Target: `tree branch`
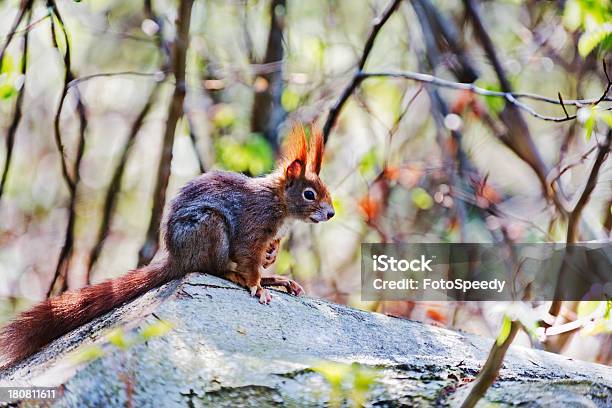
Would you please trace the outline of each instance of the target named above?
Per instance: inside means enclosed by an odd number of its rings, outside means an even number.
[[[51,24],[51,34],[53,46],[61,53],[56,36],[56,26],[54,17],[57,18],[61,28],[66,48],[63,58],[65,69],[63,85],[59,103],[54,118],[54,136],[57,148],[60,155],[62,174],[65,181],[70,190],[74,190],[74,183],[69,173],[66,161],[63,142],[62,140],[60,126],[60,119],[63,106],[68,90],[68,85],[74,78],[71,68],[71,59],[69,39],[57,12],[57,6],[54,0],[47,0],[47,6],[52,9]]]
[[[360,76],[375,42],[377,36],[384,25],[399,6],[402,0],[392,0],[382,14],[375,19],[372,29],[368,37],[365,45],[355,74],[352,79],[342,92],[340,97],[331,109],[324,124],[323,129],[324,142],[326,143],[332,128],[335,124],[337,118],[344,105],[350,96],[364,78]]]
[[[520,327],[519,321],[512,321],[509,334],[502,344],[494,343],[490,351],[486,361],[481,369],[477,378],[474,382],[467,397],[462,403],[461,408],[473,408],[477,403],[485,394],[488,389],[496,379],[503,362],[506,352],[513,341]]]
[[[24,79],[23,84],[19,90],[15,104],[15,108],[12,119],[7,132],[6,139],[6,155],[0,180],[0,199],[2,196],[11,162],[15,140],[17,130],[22,117],[23,107],[23,103],[25,92],[26,83],[25,81],[27,68],[29,33],[26,31],[23,42],[22,51],[21,73]],[[26,27],[30,24],[32,13],[31,8],[27,8],[27,14]],[[1,58],[0,59],[0,66],[2,65]]]
[[[593,191],[596,185],[600,170],[610,151],[612,136],[612,129],[609,129],[604,143],[599,145],[599,149],[583,190],[575,204],[572,211],[569,212],[568,219],[568,223],[566,239],[566,244],[575,244],[578,240],[578,227],[581,217],[583,211],[590,198]],[[554,319],[558,316],[562,305],[562,300],[554,299],[551,304],[548,311],[549,318],[540,322],[541,326],[545,328],[551,327]],[[557,290],[561,282],[557,281]]]
[[[68,87],[69,89],[79,84],[93,79],[106,77],[123,76],[149,77],[165,77],[168,72],[159,70],[161,71],[151,72],[127,71],[112,72],[104,73],[99,73],[83,76],[76,78],[69,82]]]
[[[422,15],[419,19],[419,23],[428,22],[430,30],[437,41],[433,43],[441,48],[446,45],[457,60],[451,62],[450,67],[456,77],[462,82],[474,82],[479,76],[478,71],[474,65],[471,58],[465,51],[461,43],[459,33],[453,21],[441,13],[430,0],[413,0],[412,5],[416,12],[419,7],[423,10],[416,14]],[[428,44],[428,51],[431,49]]]
[[[166,190],[168,185],[171,169],[172,152],[177,122],[183,113],[183,107],[186,91],[185,71],[186,63],[186,56],[189,44],[189,32],[193,0],[180,0],[177,21],[177,33],[172,56],[172,70],[176,81],[172,98],[169,105],[160,160],[158,167],[155,189],[153,195],[153,206],[145,241],[139,253],[139,266],[149,263],[157,251],[159,230],[161,224],[162,214],[166,199]]]
[[[589,200],[594,189],[597,183],[599,172],[609,153],[611,145],[612,133],[612,129],[608,129],[608,131],[605,142],[599,145],[599,149],[584,188],[577,201],[573,209],[569,214],[568,221],[568,227],[566,241],[569,245],[578,241],[578,232],[577,227],[584,209]]]
[[[494,91],[479,87],[472,83],[466,83],[450,81],[427,74],[407,71],[399,72],[365,72],[355,75],[359,78],[359,82],[372,77],[383,77],[402,78],[446,88],[467,91],[483,96],[496,97],[504,98],[509,103],[529,113],[535,117],[544,120],[558,122],[563,122],[576,119],[576,114],[562,117],[555,117],[543,115],[538,113],[532,108],[519,101],[519,98],[533,99],[554,104],[560,104],[559,100],[557,100],[534,94],[509,92]],[[582,100],[573,100],[563,101],[565,105],[584,106],[590,104],[594,104],[597,99],[586,99]],[[605,110],[612,110],[612,107],[606,107]]]
[[[75,161],[73,167],[74,181],[69,177],[60,130],[60,118],[63,105],[68,93],[68,84],[75,77],[71,67],[69,38],[61,15],[54,0],[48,0],[48,6],[54,11],[51,20],[51,33],[53,46],[59,51],[55,30],[56,30],[53,15],[57,20],[65,42],[66,50],[63,58],[65,69],[64,82],[61,97],[54,120],[54,131],[56,143],[61,156],[62,172],[70,192],[69,213],[64,242],[60,253],[55,272],[47,293],[47,297],[64,292],[67,288],[67,276],[74,245],[74,240],[76,217],[77,187],[80,180],[80,164],[83,157],[87,124],[87,114],[78,87],[73,94],[76,99],[76,108],[79,119],[79,136]]]
[[[3,60],[5,52],[17,31],[17,29],[26,13],[26,12],[32,8],[33,0],[22,0],[20,7],[14,20],[10,30],[6,37],[6,41],[5,42],[0,50],[0,66]]]

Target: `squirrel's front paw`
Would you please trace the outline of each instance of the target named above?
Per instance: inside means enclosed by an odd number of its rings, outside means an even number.
[[[273,264],[276,260],[277,255],[279,247],[280,240],[276,239],[270,243],[265,253],[263,263],[262,261],[262,266],[265,270],[266,269]]]
[[[264,304],[269,304],[272,298],[272,296],[268,290],[259,286],[253,286],[250,288],[251,294],[251,296],[260,298],[259,299],[259,303]]]

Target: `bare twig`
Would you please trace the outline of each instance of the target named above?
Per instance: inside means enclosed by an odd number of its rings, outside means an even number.
[[[512,92],[511,95],[518,99],[521,98],[544,102],[551,104],[566,105],[566,106],[570,105],[578,107],[592,106],[598,104],[603,101],[609,102],[612,101],[612,98],[605,96],[607,92],[603,92],[602,97],[597,98],[585,99],[577,99],[565,100],[564,99],[562,103],[560,100],[532,93],[524,92]]]
[[[370,53],[374,45],[377,36],[380,31],[390,17],[398,7],[402,0],[395,0],[390,3],[380,16],[379,16],[374,20],[372,29],[364,47],[361,58],[358,65],[358,71],[362,71],[364,68]]]
[[[60,124],[60,119],[63,106],[68,90],[68,85],[74,78],[71,69],[71,57],[69,40],[62,21],[58,18],[57,7],[55,0],[47,0],[47,6],[53,10],[51,20],[51,35],[54,48],[61,52],[56,37],[56,27],[55,18],[57,18],[63,34],[65,45],[65,50],[63,58],[65,69],[63,85],[59,103],[54,118],[54,136],[57,148],[60,155],[60,159],[63,178],[71,191],[74,190],[74,183],[69,173],[64,151],[64,147],[61,135]]]
[[[17,31],[17,29],[24,17],[27,11],[32,9],[33,0],[22,0],[19,9],[9,32],[6,37],[6,41],[5,42],[0,50],[0,64],[2,63],[4,56],[5,52]]]
[[[33,28],[37,25],[51,16],[51,15],[50,11],[48,13],[34,21],[29,22],[24,28],[20,29],[14,31],[14,34],[12,31],[2,36],[3,37],[8,39],[8,38],[17,34],[23,34],[27,33]],[[33,4],[33,0],[31,3]]]
[[[461,37],[453,21],[441,13],[435,5],[429,0],[413,0],[411,4],[419,17],[419,22],[423,28],[423,23],[427,22],[430,28],[431,36],[435,37],[434,42],[435,48],[447,46],[456,58],[456,62],[451,60],[450,68],[458,79],[462,82],[474,82],[479,76],[478,71],[467,53],[461,43]],[[427,47],[428,53],[432,49],[428,43]]]
[[[475,94],[492,97],[501,97],[518,108],[523,110],[540,119],[548,121],[563,122],[576,119],[576,114],[562,117],[546,116],[538,113],[532,108],[518,101],[520,97],[533,99],[534,94],[525,94],[509,92],[494,91],[479,87],[472,83],[466,83],[450,81],[427,74],[407,71],[399,71],[397,72],[364,72],[356,75],[360,82],[368,78],[377,77],[383,77],[402,78],[446,88],[452,89],[469,91]],[[583,101],[564,101],[565,103],[572,102],[579,103]],[[549,103],[560,103],[557,99]],[[603,108],[609,111],[612,107]],[[544,99],[543,96],[539,101]],[[586,104],[587,100],[583,100]]]
[[[68,84],[74,77],[70,61],[70,48],[68,36],[64,23],[54,0],[49,0],[48,5],[54,11],[51,20],[51,34],[54,47],[59,51],[55,30],[56,26],[53,17],[56,18],[64,39],[66,48],[64,55],[65,74],[61,98],[54,120],[55,139],[61,156],[62,173],[69,189],[70,196],[68,220],[64,242],[57,263],[55,273],[48,290],[47,297],[54,293],[63,293],[67,288],[67,276],[74,245],[74,238],[76,218],[77,187],[80,179],[80,164],[83,157],[87,124],[87,114],[78,89],[73,92],[76,102],[76,108],[79,119],[79,136],[75,161],[73,167],[74,180],[69,176],[62,143],[60,129],[60,118],[64,102],[68,92]]]
[[[599,172],[609,153],[611,144],[612,134],[612,129],[608,129],[608,131],[605,142],[599,145],[599,150],[592,167],[587,180],[585,186],[568,218],[568,227],[566,241],[569,244],[577,242],[577,227],[580,220],[584,208],[588,202],[597,183]]]
[[[22,117],[23,102],[25,93],[25,88],[26,86],[25,79],[27,67],[29,32],[26,31],[23,42],[22,51],[21,74],[24,78],[24,82],[19,90],[15,104],[15,108],[12,119],[7,132],[6,139],[6,155],[0,180],[0,198],[2,197],[10,166],[12,157],[16,134],[20,122]],[[31,7],[27,11],[27,19],[26,26],[29,26],[32,15]]]
[[[609,91],[612,86],[612,80],[609,75],[608,73],[607,66],[605,59],[602,62],[603,67],[603,71],[607,80],[607,86],[604,92],[600,98],[593,104],[598,105],[601,101],[606,100],[607,95]]]
[[[378,34],[390,17],[397,9],[402,0],[392,0],[382,14],[375,19],[372,29],[368,37],[365,45],[355,74],[352,79],[342,92],[340,97],[331,109],[324,124],[323,129],[324,142],[326,143],[332,128],[344,105],[350,96],[364,78],[361,75]]]
[[[105,77],[124,76],[149,77],[158,77],[163,78],[168,73],[163,71],[149,72],[127,71],[119,71],[121,72],[98,73],[89,75],[81,76],[72,80],[68,84],[68,89],[79,84],[93,79]]]
[[[609,236],[612,230],[612,200],[609,200],[607,204],[604,209],[604,214],[605,214],[604,218],[605,220],[603,224],[605,230],[608,235]]]
[[[558,92],[558,95],[559,101],[561,104],[563,110],[565,114],[566,118],[569,118],[570,116],[565,106],[562,96],[560,92]]]
[[[161,155],[157,173],[156,184],[153,196],[153,208],[145,241],[139,253],[139,266],[149,263],[157,251],[158,247],[158,235],[161,222],[162,214],[166,199],[166,192],[170,175],[172,155],[176,125],[183,112],[183,105],[186,93],[185,72],[187,50],[189,45],[189,32],[193,0],[180,0],[177,21],[177,33],[172,56],[172,70],[176,82],[172,98],[169,105]]]
[[[565,166],[561,169],[559,171],[551,180],[550,183],[552,187],[553,182],[554,183],[564,174],[572,168],[582,163],[587,159],[589,155],[599,147],[597,144],[592,147],[583,154],[582,154],[578,160],[572,163]]]
[[[424,89],[422,84],[414,93],[410,98],[402,110],[397,117],[392,126],[388,131],[388,137],[389,135],[388,143],[384,157],[383,164],[383,168],[388,168],[389,157],[391,153],[391,145],[393,141],[394,136],[398,130],[401,123],[403,119],[408,112],[410,108]]]
[[[461,408],[473,408],[494,381],[498,374],[503,362],[504,357],[509,347],[513,341],[520,327],[519,321],[512,321],[509,334],[501,344],[495,342],[492,347],[485,363],[481,369],[477,378],[474,382],[467,397],[462,403]]]

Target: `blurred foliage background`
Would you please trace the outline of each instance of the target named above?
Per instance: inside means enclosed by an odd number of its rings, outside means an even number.
[[[179,1],[60,0],[56,2],[7,0],[0,4],[1,45],[12,39],[3,54],[0,78],[0,128],[7,143],[0,144],[0,162],[7,170],[0,198],[0,289],[2,321],[50,293],[118,276],[135,267],[149,226],[169,109],[177,83],[171,64],[176,47]],[[361,81],[344,105],[329,135],[322,175],[333,196],[338,215],[326,225],[297,225],[284,243],[272,272],[294,276],[311,295],[358,307],[495,337],[509,309],[504,303],[458,303],[360,302],[360,242],[566,242],[569,216],[552,203],[552,193],[570,198],[580,195],[611,125],[608,97],[596,103],[560,104],[520,99],[542,115],[560,118],[576,114],[578,119],[554,121],[535,117],[521,109],[547,182],[558,187],[545,194],[536,172],[503,139],[514,130],[504,116],[511,108],[504,98],[433,86],[403,78],[377,77]],[[204,171],[221,168],[256,176],[272,170],[282,137],[293,122],[315,123],[322,128],[333,104],[352,79],[375,20],[390,3],[382,0],[312,1],[197,0],[193,3],[185,68],[185,99],[171,143],[172,158],[166,197],[172,197],[185,182]],[[480,15],[512,89],[562,99],[599,99],[609,82],[601,66],[612,44],[612,6],[609,0],[525,1],[479,1]],[[467,1],[402,1],[379,31],[364,68],[368,72],[420,72],[459,82],[473,82],[488,90],[503,90],[499,76],[466,9]],[[544,341],[528,331],[519,335],[517,342],[607,364],[612,359],[609,313],[596,324]],[[605,160],[579,219],[576,240],[610,240],[611,165]],[[54,123],[65,80],[67,44],[70,49],[70,75],[58,126],[72,190],[63,176]],[[597,309],[598,305],[564,305],[561,313],[569,321]],[[539,320],[549,305],[520,306],[521,322]],[[10,39],[12,23],[26,5],[30,11]],[[8,143],[19,103],[23,112]],[[57,270],[66,282],[51,290]],[[124,161],[124,168],[113,190],[113,178]],[[24,69],[23,47],[27,32],[27,63]],[[65,252],[67,234],[73,235],[70,251]],[[112,205],[105,211],[110,194]]]

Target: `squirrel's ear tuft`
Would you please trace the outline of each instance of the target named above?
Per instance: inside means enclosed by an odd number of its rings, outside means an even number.
[[[310,142],[308,158],[309,168],[312,172],[318,175],[320,173],[324,147],[323,138],[322,132],[318,129],[311,127],[311,133]]]
[[[304,176],[306,170],[307,156],[308,156],[305,129],[300,125],[295,125],[288,135],[284,144],[281,165],[284,169],[288,179],[293,179]]]
[[[307,147],[305,131],[304,127],[300,125],[294,125],[286,139],[283,150],[283,161],[290,164],[295,160],[299,160],[304,165],[307,161]]]

